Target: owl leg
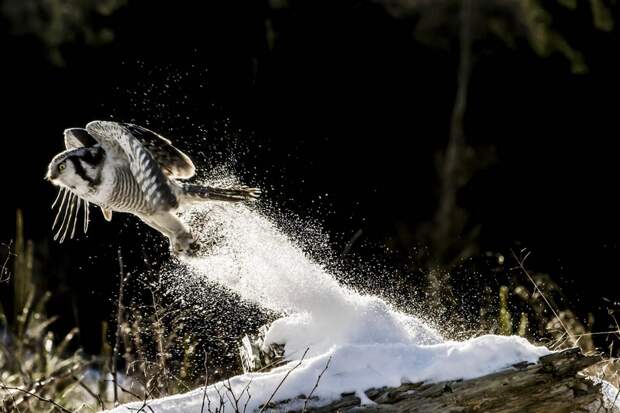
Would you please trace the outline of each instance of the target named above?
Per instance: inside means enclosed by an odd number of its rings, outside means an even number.
[[[199,244],[195,239],[189,229],[180,221],[178,217],[171,212],[158,212],[148,216],[139,216],[143,221],[169,238],[172,252],[176,255],[182,254],[187,255],[193,255],[199,248]]]

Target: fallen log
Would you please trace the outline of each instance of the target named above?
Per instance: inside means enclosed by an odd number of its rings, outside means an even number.
[[[601,361],[600,356],[584,356],[579,349],[571,349],[543,357],[534,365],[519,364],[500,372],[474,379],[451,381],[430,384],[420,383],[404,384],[397,388],[371,389],[365,392],[367,397],[376,404],[361,406],[359,398],[354,395],[346,395],[340,400],[325,406],[306,410],[319,413],[342,412],[354,409],[368,413],[375,412],[474,412],[503,413],[522,412],[541,413],[606,412],[613,413],[620,412],[602,393],[600,383],[596,383],[580,372],[584,369]]]
[[[398,387],[371,389],[365,391],[365,396],[372,402],[366,404],[355,394],[342,394],[341,399],[322,406],[319,400],[314,399],[306,404],[306,412],[326,413],[355,411],[367,413],[382,412],[463,412],[513,413],[520,412],[543,413],[573,413],[581,412],[604,413],[620,413],[619,409],[603,394],[602,384],[583,374],[583,370],[602,361],[600,356],[584,356],[578,348],[573,348],[541,357],[536,364],[519,363],[505,370],[474,379],[447,381],[435,383],[405,383]],[[262,361],[254,365],[263,369],[267,360],[272,362],[281,360],[283,348],[268,348],[269,355],[261,354],[261,345],[249,345],[252,340],[248,338],[245,342],[245,348],[251,347],[251,358]],[[297,406],[308,397],[302,394],[295,400],[285,400],[268,406],[269,410],[293,412],[288,406]]]

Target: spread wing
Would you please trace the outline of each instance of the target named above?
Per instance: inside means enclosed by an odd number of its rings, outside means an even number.
[[[64,130],[64,137],[65,145],[66,149],[74,149],[82,147],[89,147],[98,143],[93,137],[89,135],[86,129],[80,128],[70,128]]]
[[[156,133],[145,128],[137,125],[126,123],[121,123],[135,138],[139,140],[142,144],[152,155],[164,171],[165,174],[175,178],[184,179],[192,177],[195,173],[195,168],[190,158],[171,144],[169,140]]]
[[[184,179],[191,178],[195,173],[195,168],[190,158],[171,144],[169,140],[156,133],[145,128],[137,125],[126,123],[118,123],[123,127],[138,140],[140,141],[158,163],[166,175],[178,179]],[[92,137],[86,129],[78,128],[72,128],[64,130],[65,141],[65,145],[67,149],[92,146],[98,143],[96,139]]]
[[[134,135],[128,126],[116,122],[106,121],[94,121],[86,124],[86,130],[103,148],[110,155],[127,160],[131,171],[148,203],[155,209],[177,206],[177,201],[168,182],[168,177],[154,156],[144,143]]]

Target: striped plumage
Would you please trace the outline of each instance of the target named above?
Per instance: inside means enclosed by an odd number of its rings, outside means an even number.
[[[114,178],[113,185],[113,190],[108,200],[105,204],[106,207],[115,211],[122,212],[150,214],[156,211],[147,200],[146,196],[142,191],[140,187],[129,168],[117,168]]]
[[[88,228],[90,203],[98,205],[107,220],[111,220],[113,211],[131,213],[169,238],[174,253],[191,253],[198,247],[191,233],[174,213],[181,206],[188,203],[212,200],[235,202],[257,198],[261,190],[246,187],[218,188],[182,183],[177,180],[193,177],[195,168],[190,158],[173,146],[170,141],[147,129],[136,125],[106,121],[92,121],[84,128],[65,129],[65,145],[67,149],[54,157],[48,168],[47,178],[60,188],[58,196],[52,207],[59,206],[53,226],[56,231],[55,238],[62,242],[68,235],[71,239],[75,233],[80,208],[83,208],[83,228],[85,233]]]

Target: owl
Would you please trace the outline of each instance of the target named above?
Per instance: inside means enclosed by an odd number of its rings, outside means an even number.
[[[260,189],[243,186],[224,188],[218,188],[187,183],[179,180],[191,178],[195,173],[194,164],[188,156],[172,145],[169,140],[150,130],[133,124],[108,121],[94,121],[87,124],[85,128],[72,128],[64,131],[65,150],[54,157],[48,167],[46,179],[61,189],[51,208],[59,207],[51,230],[56,231],[54,239],[63,242],[67,236],[73,239],[78,221],[79,209],[83,207],[83,232],[88,230],[90,204],[98,205],[107,221],[111,221],[113,212],[131,213],[167,237],[173,253],[191,255],[200,247],[191,232],[175,213],[179,208],[196,202],[223,201],[231,202],[250,201],[259,197]]]

